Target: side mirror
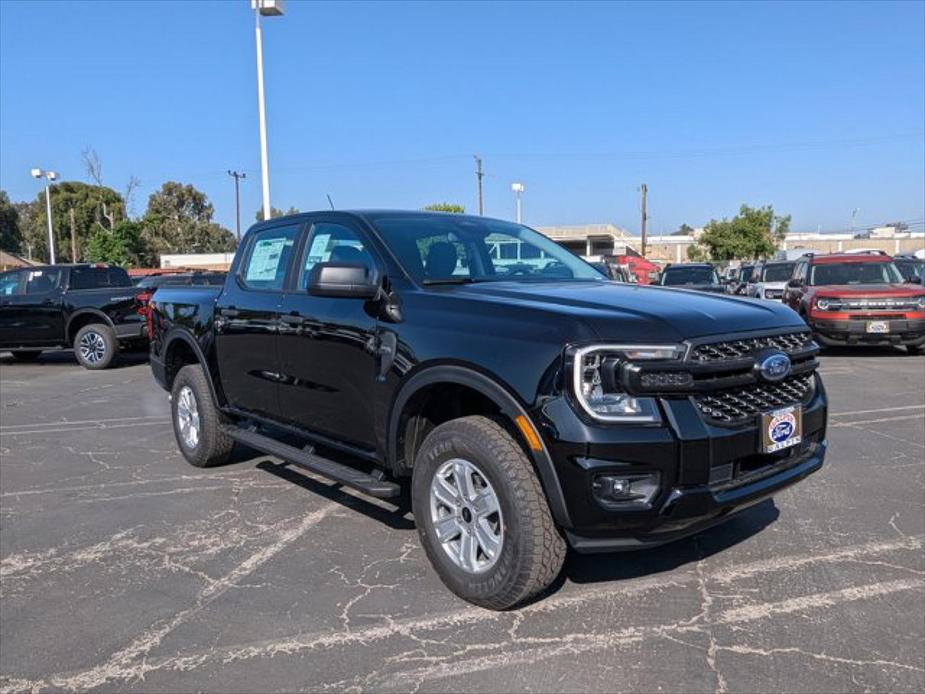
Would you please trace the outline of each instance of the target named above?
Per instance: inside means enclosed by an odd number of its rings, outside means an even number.
[[[917,275],[913,275],[907,280],[906,281],[907,283],[918,284],[922,284],[923,282],[922,277],[921,277]]]
[[[802,280],[796,279],[792,279],[787,282],[787,287],[796,289],[802,287]]]
[[[378,295],[380,288],[378,273],[374,270],[362,264],[335,262],[323,262],[314,266],[310,272],[308,280],[308,293],[313,296],[340,298],[352,298],[373,299]]]

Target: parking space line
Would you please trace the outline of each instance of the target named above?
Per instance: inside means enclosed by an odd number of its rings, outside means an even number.
[[[830,417],[838,417],[885,412],[909,410],[912,409],[921,409],[925,410],[925,403],[921,404],[873,409],[834,413],[830,413]]]
[[[144,416],[127,417],[104,419],[68,421],[70,420],[41,423],[32,423],[0,426],[0,433],[8,430],[17,429],[43,427],[51,427],[70,426],[92,424],[102,424],[106,423],[156,419],[161,420],[165,419],[165,415],[148,415]]]
[[[68,427],[53,429],[45,429],[18,431],[12,431],[0,430],[0,436],[16,436],[42,434],[57,433],[103,429],[109,430],[114,429],[169,424],[170,418],[164,418],[154,421],[145,421],[108,425],[110,424],[100,423],[96,426],[86,426]]]
[[[847,427],[878,423],[893,422],[917,419],[925,419],[925,413],[922,414],[908,415],[894,417],[880,418],[874,419],[831,423],[829,428],[842,427]]]

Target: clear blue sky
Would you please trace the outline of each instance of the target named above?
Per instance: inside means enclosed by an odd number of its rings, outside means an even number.
[[[858,225],[925,218],[925,3],[737,4],[421,3],[312,3],[289,0],[286,17],[264,20],[272,202],[279,208],[324,209],[328,192],[338,207],[420,207],[434,201],[458,202],[477,210],[473,152],[484,155],[486,214],[512,217],[511,181],[525,182],[525,221],[534,225],[610,221],[638,233],[638,184],[648,183],[651,227],[656,233],[734,213],[741,203],[772,204],[801,230],[846,228],[852,208],[859,208]],[[0,185],[16,200],[34,197],[39,187],[27,174],[32,166],[55,168],[66,178],[85,178],[80,150],[92,145],[103,158],[105,183],[119,190],[131,174],[142,180],[134,211],[143,212],[148,195],[167,179],[191,183],[208,193],[220,222],[232,228],[235,202],[227,168],[245,169],[241,216],[249,225],[260,200],[253,16],[246,0],[217,2],[0,2]]]

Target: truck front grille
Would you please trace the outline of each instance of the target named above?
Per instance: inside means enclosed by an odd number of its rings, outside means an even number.
[[[811,334],[808,330],[783,334],[731,340],[699,345],[692,348],[689,359],[700,363],[732,360],[746,357],[757,351],[768,348],[775,348],[789,353],[801,350],[811,341]]]
[[[753,384],[736,388],[692,396],[699,411],[708,419],[727,424],[740,422],[748,419],[760,413],[791,405],[805,402],[811,397],[814,387],[814,377],[812,373],[795,376],[774,384]]]

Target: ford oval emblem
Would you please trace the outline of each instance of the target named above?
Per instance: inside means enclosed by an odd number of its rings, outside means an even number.
[[[791,371],[791,362],[789,356],[783,353],[777,352],[766,356],[760,359],[756,365],[759,373],[764,380],[771,382],[777,382],[787,377]]]

